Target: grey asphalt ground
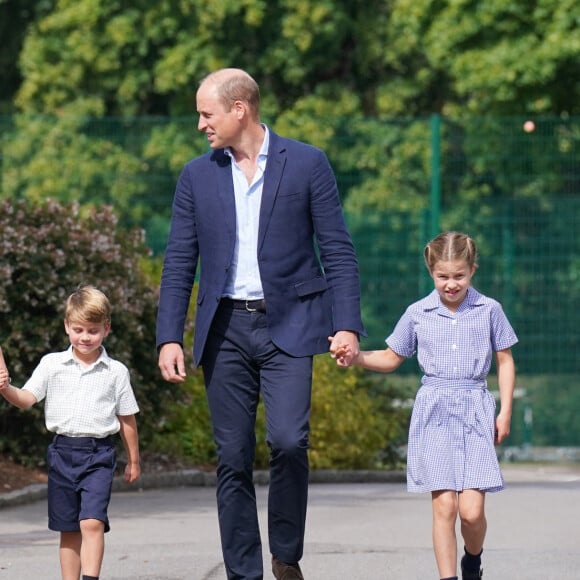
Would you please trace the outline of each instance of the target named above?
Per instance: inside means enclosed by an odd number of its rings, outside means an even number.
[[[431,543],[431,508],[428,494],[408,494],[401,477],[368,475],[364,477],[319,477],[311,484],[305,550],[301,564],[306,580],[413,580],[438,578]],[[171,481],[167,478],[160,489],[144,483],[142,490],[114,492],[110,508],[111,531],[108,535],[101,580],[225,580],[220,550],[215,503],[215,489],[211,483],[169,487]],[[488,495],[486,502],[489,527],[484,554],[484,580],[580,580],[580,465],[548,466],[513,465],[503,466],[508,489],[500,493]],[[0,493],[0,580],[59,580],[58,553],[58,535],[46,529],[46,503],[41,490],[28,488],[28,497]],[[265,513],[267,486],[259,485],[257,489],[265,552],[265,579],[271,579],[267,546]]]

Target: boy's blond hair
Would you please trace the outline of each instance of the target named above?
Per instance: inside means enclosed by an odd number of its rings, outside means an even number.
[[[110,324],[111,320],[111,307],[108,299],[103,292],[90,285],[86,285],[80,287],[67,298],[65,312],[65,320],[68,322],[74,321],[79,322]]]

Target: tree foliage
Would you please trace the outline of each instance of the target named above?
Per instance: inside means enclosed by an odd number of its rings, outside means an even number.
[[[0,113],[10,113],[14,111],[13,97],[19,89],[23,79],[18,62],[25,38],[30,26],[52,10],[52,0],[0,0],[0,37],[2,41],[2,49],[0,53]]]
[[[365,257],[366,297],[391,297],[388,306],[393,323],[410,297],[404,282],[420,261],[418,251],[426,237],[434,142],[440,145],[442,227],[470,227],[472,233],[485,232],[499,201],[521,199],[550,216],[550,231],[557,236],[560,227],[543,198],[578,192],[577,152],[580,134],[572,116],[580,114],[580,12],[576,0],[270,0],[160,0],[156,2],[107,0],[0,0],[0,30],[4,45],[0,61],[0,110],[19,114],[1,121],[0,196],[15,203],[24,198],[41,208],[44,198],[54,197],[82,214],[99,215],[102,205],[113,204],[122,228],[145,227],[148,246],[163,251],[176,175],[187,160],[205,150],[205,141],[197,137],[194,96],[199,79],[216,68],[233,65],[247,69],[261,83],[263,119],[279,132],[325,148],[334,167],[360,252]],[[383,305],[365,301],[365,317],[375,339],[386,334]],[[521,240],[536,240],[535,224],[525,224],[517,234]],[[440,135],[435,135],[429,118],[434,112],[443,116]],[[500,252],[500,235],[482,249],[490,256]],[[536,123],[533,133],[522,132],[522,122],[531,117]],[[579,266],[571,262],[568,266],[573,281]],[[10,259],[27,257],[34,263],[34,254],[10,255]],[[358,241],[373,234],[368,248]],[[398,260],[392,271],[385,262]],[[522,286],[531,283],[522,275]]]
[[[200,77],[221,66],[240,66],[255,76],[262,86],[263,116],[277,131],[324,148],[337,170],[343,196],[351,199],[352,209],[422,209],[428,203],[425,177],[430,171],[428,114],[441,113],[451,118],[506,115],[573,115],[580,112],[580,41],[579,12],[574,0],[459,1],[361,0],[249,0],[239,1],[163,0],[159,2],[104,0],[47,0],[20,12],[20,25],[6,31],[9,46],[19,53],[19,83],[10,74],[11,97],[22,115],[5,134],[1,191],[4,197],[35,199],[50,196],[67,201],[115,203],[122,225],[140,224],[159,241],[165,237],[175,175],[187,160],[205,150],[204,139],[196,139],[194,94]],[[154,240],[149,243],[159,252],[163,244]],[[9,0],[0,1],[0,9],[8,10]],[[449,133],[460,139],[458,127]]]
[[[400,387],[387,386],[388,381],[376,381],[378,386],[371,384],[360,369],[340,369],[329,355],[321,355],[314,358],[312,403],[309,458],[312,469],[370,469],[396,465],[400,460],[397,446],[405,436],[409,412],[408,408],[399,408],[392,402],[399,400],[404,390]],[[201,372],[190,373],[185,385],[186,405],[172,405],[166,421],[153,440],[154,446],[167,450],[196,464],[205,465],[215,465],[217,458],[213,440],[208,406]],[[266,437],[265,407],[261,402],[257,409],[256,436],[257,442],[255,464],[258,469],[268,469],[270,452]]]
[[[349,94],[364,115],[454,113],[464,109],[472,113],[579,113],[578,62],[580,47],[577,3],[573,0],[489,0],[483,3],[477,0],[389,0],[316,0],[238,1],[164,0],[159,2],[104,0],[57,0],[50,10],[37,10],[35,20],[27,27],[19,63],[23,81],[15,97],[22,111],[90,115],[179,115],[191,113],[193,93],[200,77],[217,67],[234,66],[245,68],[261,81],[271,114],[278,114],[314,97],[323,102],[331,89],[336,98],[329,102],[336,116],[344,113],[341,104]],[[23,28],[16,27],[7,37],[20,38]]]
[[[406,432],[408,409],[399,409],[394,406],[395,397],[377,398],[366,373],[357,368],[345,369],[338,367],[333,359],[327,354],[315,358],[313,381],[310,447],[309,457],[312,467],[318,469],[336,468],[341,469],[373,469],[387,465],[392,467],[400,458],[394,449],[394,445]]]
[[[44,115],[19,115],[12,126],[3,133],[4,151],[1,176],[2,197],[15,200],[22,199],[38,203],[50,196],[64,203],[77,202],[83,206],[99,207],[104,204],[114,206],[122,227],[141,227],[151,234],[157,232],[160,239],[165,238],[177,163],[172,164],[180,142],[179,138],[165,138],[164,133],[173,135],[176,131],[156,130],[156,125],[140,119],[95,120],[90,117],[67,115],[56,117]],[[164,156],[157,157],[160,148],[165,148]],[[188,155],[182,154],[181,163]]]

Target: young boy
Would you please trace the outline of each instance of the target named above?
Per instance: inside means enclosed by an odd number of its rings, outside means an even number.
[[[139,409],[131,387],[128,369],[121,363],[110,358],[101,344],[111,329],[111,309],[107,296],[92,286],[83,286],[67,298],[64,325],[71,344],[66,351],[48,354],[43,357],[30,378],[21,389],[11,385],[5,363],[0,359],[0,394],[10,403],[24,410],[45,398],[45,419],[47,430],[56,433],[47,451],[49,529],[60,532],[60,566],[63,580],[78,580],[82,571],[82,580],[98,580],[104,553],[104,533],[109,531],[108,508],[116,462],[114,434],[120,432],[128,460],[124,476],[125,481],[132,483],[140,476],[139,447],[135,414]]]

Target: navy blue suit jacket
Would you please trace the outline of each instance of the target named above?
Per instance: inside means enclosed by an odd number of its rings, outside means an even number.
[[[280,349],[293,356],[307,356],[329,351],[328,337],[341,329],[365,334],[360,314],[360,289],[358,267],[354,248],[343,219],[335,177],[325,154],[315,147],[279,136],[270,130],[270,142],[264,180],[259,222],[258,257],[261,280],[267,307],[267,318],[272,340]],[[236,234],[236,215],[230,158],[220,149],[208,153],[187,163],[179,178],[174,197],[172,221],[165,256],[161,283],[157,327],[157,345],[174,341],[183,344],[183,331],[198,263],[200,268],[194,339],[194,360],[196,366],[200,364],[209,329],[225,287],[233,257]]]

